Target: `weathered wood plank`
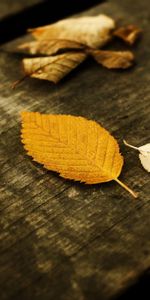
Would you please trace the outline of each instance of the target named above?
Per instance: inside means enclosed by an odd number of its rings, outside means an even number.
[[[144,31],[142,40],[134,49],[138,64],[133,68],[124,72],[109,71],[96,65],[92,60],[87,62],[56,86],[48,82],[28,79],[12,92],[9,85],[21,76],[19,65],[21,59],[19,55],[12,52],[9,45],[9,53],[3,47],[0,58],[1,74],[0,96],[2,116],[1,123],[1,161],[2,165],[1,172],[1,193],[2,199],[0,203],[1,222],[0,275],[1,299],[63,299],[84,300],[109,299],[120,291],[128,287],[144,269],[150,265],[149,249],[150,245],[150,218],[149,174],[143,170],[137,157],[123,145],[122,139],[126,138],[131,143],[138,145],[149,142],[150,118],[149,96],[150,92],[149,81],[150,77],[149,72],[149,29],[148,20],[149,12],[145,8],[148,1],[137,1],[130,6],[130,1],[112,0],[89,11],[88,14],[96,14],[100,12],[106,12],[117,19],[121,18],[126,19],[126,23],[132,22],[142,27]],[[139,199],[135,201],[115,183],[111,182],[106,184],[92,186],[88,186],[64,180],[53,173],[45,170],[26,156],[20,141],[20,113],[23,110],[39,111],[46,113],[65,113],[84,116],[98,121],[118,138],[125,160],[125,165],[122,172],[121,179],[140,193]]]

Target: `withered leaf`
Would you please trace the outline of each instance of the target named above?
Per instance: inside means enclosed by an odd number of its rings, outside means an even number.
[[[125,145],[129,147],[139,151],[139,157],[142,165],[144,169],[148,172],[150,172],[150,143],[143,145],[139,147],[136,147],[130,144],[129,144],[124,140]]]
[[[133,45],[140,35],[142,31],[141,29],[134,25],[126,25],[128,26],[124,26],[119,28],[114,31],[113,35],[118,37],[124,41],[128,44]]]
[[[132,52],[130,51],[115,51],[97,50],[91,50],[89,51],[96,61],[101,64],[105,67],[109,69],[124,69],[128,68],[133,65],[134,60],[134,56]]]
[[[130,51],[114,51],[100,50],[98,49],[108,42],[113,35],[119,34],[119,30],[113,31],[115,27],[115,21],[108,16],[102,15],[91,16],[76,18],[70,18],[56,22],[57,23],[29,30],[36,39],[35,41],[22,44],[19,48],[28,50],[30,54],[35,55],[39,54],[41,57],[24,59],[23,61],[24,69],[26,76],[14,83],[13,86],[14,87],[25,78],[29,76],[52,81],[56,83],[60,81],[63,77],[82,62],[86,58],[90,55],[100,64],[109,69],[125,69],[131,67],[134,61],[134,54]],[[131,42],[137,37],[139,29],[131,24],[130,26],[120,28],[120,32],[122,32],[123,36]]]
[[[130,192],[135,198],[137,195],[118,179],[123,165],[123,158],[120,153],[118,144],[114,137],[110,135],[108,131],[94,121],[88,120],[82,117],[77,117],[69,115],[48,115],[31,112],[22,112],[22,132],[21,136],[24,147],[27,151],[28,155],[32,156],[34,160],[44,165],[44,167],[50,170],[58,172],[62,177],[75,180],[89,184],[95,184],[114,180]]]
[[[112,35],[112,31],[115,27],[115,23],[113,19],[105,15],[99,15],[95,16],[89,16],[77,18],[70,18],[62,20],[50,25],[44,26],[29,30],[35,38],[39,40],[62,39],[68,40],[72,40],[82,44],[87,45],[95,48],[103,46],[110,39]]]
[[[35,54],[52,55],[57,54],[65,51],[72,50],[81,50],[86,48],[86,46],[77,42],[71,40],[49,39],[40,39],[42,40],[25,43],[19,46],[19,49],[23,49],[28,50],[30,54]]]
[[[84,51],[74,51],[66,52],[63,54],[58,54],[60,55],[42,57],[30,58],[23,59],[23,65],[25,73],[28,76],[40,79],[48,80],[57,83],[65,76],[69,73],[87,58],[89,54],[92,55],[95,60],[100,64],[110,69],[116,69],[120,68],[124,69],[128,68],[133,65],[134,59],[134,55],[129,51],[112,51],[100,50],[85,48]]]
[[[80,63],[84,61],[84,60],[87,56],[87,54],[83,52],[69,52],[67,53],[66,53],[54,56],[41,57],[33,58],[29,58],[23,59],[23,65],[25,73],[31,77],[47,80],[51,81],[55,83],[59,82],[60,80],[72,70],[77,67]]]

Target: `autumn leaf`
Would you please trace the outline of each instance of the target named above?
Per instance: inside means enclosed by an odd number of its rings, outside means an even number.
[[[150,143],[144,145],[139,147],[136,147],[130,144],[128,144],[124,139],[124,144],[129,147],[139,151],[139,156],[141,163],[143,167],[146,171],[150,172]]]
[[[114,31],[113,35],[118,37],[124,41],[128,44],[133,45],[135,42],[139,37],[142,31],[141,29],[134,25],[129,25],[125,26],[118,28]]]
[[[112,36],[112,31],[115,27],[115,23],[113,19],[105,15],[99,15],[95,16],[89,16],[77,18],[68,18],[49,25],[36,28],[29,30],[36,39],[40,42],[45,40],[56,39],[62,40],[62,39],[74,41],[91,47],[97,48],[102,46],[108,42]]]
[[[114,137],[110,135],[108,131],[94,121],[88,120],[82,117],[78,117],[67,115],[48,115],[31,112],[22,112],[22,141],[27,152],[34,160],[44,165],[44,167],[50,170],[58,172],[63,178],[71,179],[89,184],[95,184],[114,180],[117,182],[127,190],[135,197],[137,197],[137,195],[118,179],[123,165],[123,158],[119,151],[119,147],[117,142]]]
[[[47,80],[57,83],[59,81],[72,70],[77,67],[80,63],[84,61],[87,56],[86,53],[82,52],[68,52],[70,53],[65,53],[60,55],[44,57],[30,58],[23,59],[23,65],[25,73],[31,77]]]
[[[69,50],[83,50],[87,47],[86,46],[82,44],[71,40],[49,39],[42,39],[39,41],[35,41],[23,44],[18,47],[19,49],[28,50],[30,54],[39,54],[48,55],[52,55],[63,52],[67,52]]]
[[[133,65],[134,60],[134,56],[132,52],[130,51],[115,51],[97,50],[89,50],[89,51],[96,61],[101,64],[105,67],[109,69],[124,69],[128,68]]]
[[[129,51],[113,51],[99,50],[91,49],[87,47],[82,51],[71,51],[56,55],[51,56],[28,58],[23,59],[23,65],[24,71],[26,75],[23,79],[28,76],[40,79],[48,80],[57,83],[81,63],[90,55],[100,64],[110,69],[116,69],[120,68],[125,69],[131,67],[134,61],[134,55]],[[14,88],[22,79],[18,81],[16,81],[13,85]]]
[[[107,43],[116,33],[117,36],[117,29],[115,32],[115,21],[106,15],[99,15],[97,16],[89,16],[77,18],[70,18],[56,22],[56,23],[45,26],[32,29],[29,30],[36,40],[34,41],[25,43],[19,46],[20,49],[27,50],[33,55],[39,55],[39,57],[29,58],[24,59],[23,62],[25,76],[19,80],[12,84],[13,88],[28,76],[51,81],[57,83],[66,75],[83,61],[90,55],[100,64],[109,69],[125,69],[131,67],[134,61],[134,54],[130,51],[114,51],[100,50],[98,49]],[[128,27],[122,28],[123,35],[131,41],[137,37],[137,27],[131,25]],[[126,28],[127,34],[125,31]]]

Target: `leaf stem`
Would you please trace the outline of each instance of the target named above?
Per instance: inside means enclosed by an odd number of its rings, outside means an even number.
[[[139,197],[138,196],[138,193],[137,193],[130,189],[127,185],[122,182],[117,178],[114,180],[125,189],[135,198]]]
[[[16,86],[26,79],[29,75],[26,75],[24,76],[18,80],[16,80],[16,81],[12,83],[11,88],[14,89],[16,88]]]
[[[129,144],[124,140],[123,139],[124,144],[129,147],[139,151],[139,148]]]

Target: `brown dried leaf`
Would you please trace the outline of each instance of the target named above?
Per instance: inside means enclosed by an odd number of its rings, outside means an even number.
[[[27,151],[28,155],[32,156],[34,160],[44,165],[44,167],[50,170],[58,172],[62,177],[79,181],[89,184],[93,184],[111,181],[114,180],[126,189],[135,197],[138,196],[118,179],[123,165],[123,158],[120,153],[118,144],[114,137],[109,134],[110,133],[97,123],[86,119],[82,117],[78,117],[67,115],[48,115],[31,112],[22,112],[22,140],[24,147]]]
[[[92,47],[96,48],[102,46],[108,42],[112,35],[112,31],[115,27],[115,23],[114,20],[107,16],[103,15],[99,15],[95,16],[91,16],[76,18],[70,18],[59,21],[53,24],[33,29],[30,29],[30,31],[35,38],[39,40],[61,39],[70,40]]]
[[[124,26],[119,28],[114,31],[113,35],[118,37],[124,41],[128,44],[133,45],[140,35],[142,31],[141,29],[134,25],[126,25],[128,26]]]
[[[51,39],[41,39],[41,40],[25,43],[19,46],[19,49],[24,49],[29,51],[29,53],[34,54],[52,55],[62,52],[70,50],[81,50],[85,49],[86,46],[77,42],[69,40]]]
[[[72,70],[77,67],[80,63],[84,61],[87,56],[88,55],[82,52],[67,52],[67,53],[59,55],[47,57],[29,58],[23,59],[23,65],[26,75],[36,78],[52,81],[52,82],[57,83],[66,75]]]
[[[124,69],[128,68],[132,66],[134,61],[134,56],[132,52],[130,51],[115,51],[97,50],[90,50],[89,52],[94,58],[97,62],[101,64],[105,67],[109,69]]]
[[[30,30],[36,39],[36,41],[23,44],[18,48],[23,49],[27,49],[32,54],[41,54],[47,57],[30,58],[22,60],[23,62],[25,73],[29,76],[52,81],[56,83],[60,81],[63,77],[82,62],[89,54],[100,64],[109,69],[126,69],[133,65],[134,55],[129,51],[111,51],[99,50],[95,48],[105,45],[113,34],[112,30],[115,28],[114,20],[104,15],[99,15],[97,16],[92,16],[77,18],[71,18],[59,21],[53,24],[37,28]],[[126,37],[130,42],[134,40],[138,33],[137,27],[131,25],[125,28],[124,29],[124,36],[125,34],[125,29],[127,30]],[[14,83],[13,87],[23,80],[22,79]],[[114,34],[118,34],[116,30]],[[121,31],[123,32],[123,26]]]

